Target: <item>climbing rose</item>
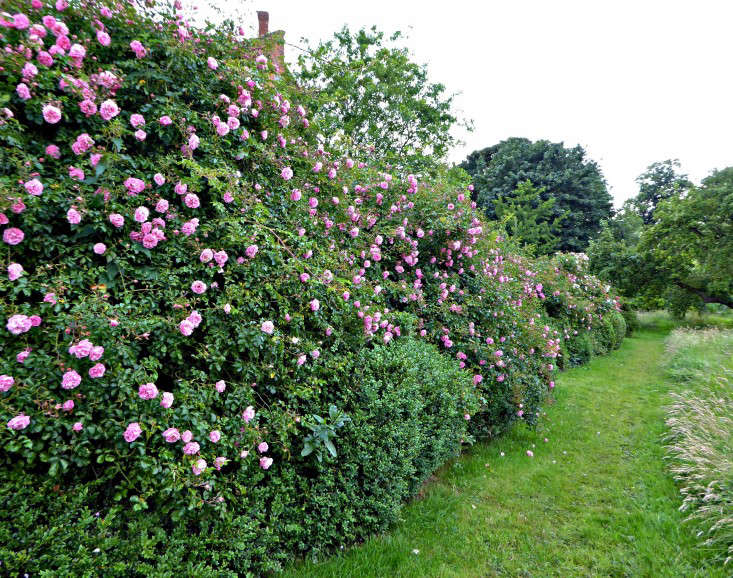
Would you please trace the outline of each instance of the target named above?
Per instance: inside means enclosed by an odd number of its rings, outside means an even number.
[[[98,378],[103,376],[106,370],[105,365],[101,363],[97,363],[92,367],[90,368],[88,373],[91,378]]]
[[[17,228],[12,227],[4,230],[3,235],[3,241],[10,245],[17,245],[23,241],[24,237],[23,231]]]
[[[81,221],[81,215],[76,209],[72,208],[70,208],[67,212],[67,219],[70,224],[79,224]]]
[[[144,400],[148,400],[153,399],[158,396],[158,390],[156,386],[152,383],[147,383],[139,386],[138,393],[139,397]]]
[[[28,426],[30,422],[30,417],[21,414],[7,421],[7,428],[15,430],[20,430],[24,429]]]
[[[124,217],[121,215],[117,213],[113,213],[109,215],[109,220],[115,227],[119,228],[123,226],[124,222]]]
[[[106,245],[103,243],[97,243],[93,246],[93,250],[95,254],[99,255],[103,255],[106,251]]]
[[[221,432],[217,430],[214,430],[209,433],[209,438],[212,443],[217,443],[221,438]]]
[[[11,263],[8,267],[8,277],[10,281],[14,281],[21,277],[24,271],[22,265],[15,263]]]
[[[197,280],[192,283],[191,288],[192,291],[197,294],[203,294],[207,289],[207,287],[205,283],[199,280]]]
[[[142,431],[138,422],[131,422],[127,427],[123,435],[124,439],[129,443],[131,443],[137,439],[141,435]]]
[[[262,323],[261,328],[262,332],[266,333],[266,334],[270,335],[273,333],[274,329],[274,325],[272,321],[266,321]]]
[[[134,220],[137,222],[142,223],[146,222],[149,216],[149,209],[143,206],[136,208],[134,215]]]
[[[265,442],[261,442],[257,447],[258,451],[261,453],[265,453],[268,451],[269,447],[267,443]]]
[[[284,167],[281,172],[281,176],[284,180],[288,181],[289,180],[293,177],[293,170],[289,167]]]
[[[20,314],[16,314],[9,318],[6,326],[9,331],[14,335],[18,335],[25,332],[29,331],[32,326],[32,322],[28,316]]]
[[[242,415],[242,417],[246,423],[249,423],[255,416],[255,411],[253,407],[252,406],[248,406],[244,411]]]
[[[180,440],[180,435],[179,431],[175,428],[167,428],[163,433],[164,439],[165,437],[166,442],[170,443],[174,443]]]
[[[61,112],[59,108],[50,104],[45,104],[42,109],[42,113],[44,118],[49,124],[54,124],[58,123],[61,118]]]
[[[35,178],[26,182],[24,186],[26,190],[30,195],[37,196],[41,195],[44,189],[43,184],[39,180]]]
[[[168,392],[163,392],[160,404],[163,408],[168,409],[171,407],[174,401],[174,397],[172,393]]]
[[[194,325],[187,319],[185,319],[180,322],[179,327],[180,332],[185,336],[190,336],[194,329]]]
[[[6,392],[13,386],[15,382],[13,377],[5,374],[0,375],[0,392]]]
[[[81,376],[74,370],[67,370],[64,374],[62,378],[62,388],[67,390],[76,388],[81,382]]]
[[[194,455],[200,451],[200,445],[196,442],[189,441],[185,445],[183,449],[183,453],[187,455]]]
[[[113,100],[109,99],[103,102],[100,106],[100,115],[104,120],[108,121],[110,120],[119,114],[120,110],[117,104]]]
[[[73,431],[78,432],[82,430],[83,429],[83,425],[82,422],[75,422],[72,427]]]
[[[199,459],[193,464],[192,469],[193,473],[197,476],[204,472],[207,467],[207,462],[202,458],[200,459]]]
[[[258,246],[256,245],[249,245],[245,251],[246,256],[249,258],[254,258],[258,251]]]
[[[215,70],[218,68],[218,63],[216,59],[212,57],[208,57],[207,60],[207,64],[210,69]]]
[[[224,380],[220,380],[215,383],[215,387],[217,391],[217,392],[222,393],[224,392],[226,388],[226,384]]]
[[[271,466],[273,462],[273,459],[269,457],[264,457],[260,458],[259,463],[260,467],[264,470],[268,470]]]

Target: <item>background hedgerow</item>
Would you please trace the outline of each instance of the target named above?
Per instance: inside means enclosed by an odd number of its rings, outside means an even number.
[[[612,348],[623,335],[610,319],[621,305],[584,271],[576,255],[538,263],[516,254],[477,212],[464,172],[438,168],[429,180],[324,149],[288,73],[268,60],[266,44],[246,42],[232,24],[195,30],[175,7],[60,0],[55,5],[9,0],[0,16],[0,224],[2,236],[0,399],[0,465],[7,476],[1,518],[3,572],[83,572],[89,568],[114,574],[167,575],[184,565],[203,575],[252,575],[275,570],[292,555],[313,555],[365,537],[396,518],[403,500],[415,494],[428,475],[474,437],[494,436],[518,419],[533,425],[562,355],[582,339],[591,339],[594,354]]]
[[[686,521],[699,539],[699,545],[710,557],[726,566],[733,563],[733,458],[733,398],[730,379],[733,374],[733,331],[717,329],[693,330],[677,329],[669,336],[666,343],[668,357],[665,368],[669,375],[680,382],[680,392],[672,394],[673,402],[667,409],[667,424],[670,430],[667,440],[667,454],[671,471],[680,485],[680,492],[683,498],[681,510],[687,513]]]

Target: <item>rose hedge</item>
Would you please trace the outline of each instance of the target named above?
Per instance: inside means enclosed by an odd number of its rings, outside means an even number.
[[[342,151],[324,151],[287,73],[268,62],[266,45],[244,41],[231,24],[196,30],[176,8],[87,1],[46,3],[8,0],[0,17],[0,230],[2,237],[0,400],[0,463],[11,483],[4,486],[1,557],[8,572],[105,570],[112,574],[164,575],[195,561],[200,575],[276,571],[291,555],[312,555],[363,538],[396,518],[400,505],[436,467],[458,453],[461,442],[497,434],[518,419],[534,424],[556,368],[582,339],[593,339],[592,355],[616,345],[621,330],[609,320],[619,305],[600,284],[563,258],[557,263],[534,262],[515,254],[474,209],[463,172],[446,169],[428,179],[374,167],[368,155],[354,161]],[[62,525],[74,529],[57,540]]]

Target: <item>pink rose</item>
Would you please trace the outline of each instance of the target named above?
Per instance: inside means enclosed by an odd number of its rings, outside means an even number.
[[[103,255],[106,251],[106,245],[103,243],[97,243],[93,246],[93,250],[95,254],[99,255]]]
[[[79,224],[81,221],[81,215],[76,209],[72,208],[70,208],[67,212],[67,219],[70,224]]]
[[[181,438],[184,443],[188,443],[192,440],[193,436],[192,432],[189,430],[185,430],[187,431],[184,431],[181,437]]]
[[[174,395],[169,392],[163,392],[160,403],[161,407],[168,409],[173,405],[174,399]]]
[[[131,125],[135,128],[138,128],[145,125],[145,121],[144,117],[140,114],[135,113],[131,115],[130,120]]]
[[[24,271],[22,265],[15,263],[11,263],[8,267],[8,277],[10,281],[14,281],[21,277]]]
[[[143,206],[136,208],[134,215],[134,220],[139,223],[143,223],[146,222],[149,216],[149,209]]]
[[[13,377],[5,374],[0,375],[0,392],[6,392],[13,386],[15,382]]]
[[[25,186],[26,191],[30,194],[34,196],[38,196],[42,194],[44,187],[42,183],[37,179],[33,179],[26,182],[24,186]]]
[[[207,287],[205,283],[199,280],[192,282],[191,289],[192,291],[197,294],[202,294],[206,291]]]
[[[273,462],[273,459],[269,457],[264,457],[260,458],[259,463],[260,467],[264,470],[268,470],[271,466]]]
[[[12,227],[4,230],[3,233],[3,241],[10,245],[17,245],[23,241],[24,237],[23,231],[17,228]]]
[[[224,392],[226,388],[226,384],[224,380],[220,380],[215,383],[215,388],[218,393],[222,393]]]
[[[259,445],[258,443],[257,450],[261,453],[265,453],[268,451],[269,447],[267,443],[263,441]]]
[[[126,442],[131,443],[137,439],[141,435],[142,431],[140,425],[136,422],[131,422],[127,427],[123,435]]]
[[[245,423],[249,423],[255,416],[255,411],[253,407],[252,406],[248,406],[244,411],[242,415],[242,417],[245,422]]]
[[[207,467],[207,462],[203,458],[199,458],[192,466],[192,472],[197,476],[204,472]]]
[[[162,186],[165,182],[165,178],[162,174],[158,173],[156,173],[153,178],[155,183],[159,186]]]
[[[109,121],[120,113],[120,109],[114,100],[108,99],[103,102],[100,106],[100,115],[105,121]]]
[[[188,208],[196,208],[200,207],[200,201],[197,195],[192,193],[188,193],[184,198],[184,202]]]
[[[30,422],[30,417],[21,414],[7,421],[7,428],[15,430],[20,430],[24,429],[28,426]]]
[[[20,314],[16,314],[9,318],[6,326],[9,331],[14,335],[18,335],[26,332],[30,330],[33,325],[29,317],[25,315]]]
[[[139,397],[144,400],[148,400],[153,399],[158,396],[158,390],[156,386],[152,383],[147,383],[139,386],[138,393]]]
[[[185,444],[183,449],[183,453],[187,455],[192,455],[197,454],[200,450],[200,445],[196,442],[189,441],[189,442]]]
[[[109,215],[109,221],[117,228],[121,228],[124,224],[124,218],[121,214],[113,213]]]
[[[69,412],[73,410],[75,406],[75,404],[73,400],[69,399],[63,403],[62,408],[65,411]]]
[[[89,376],[94,379],[99,378],[103,376],[106,370],[105,364],[98,363],[89,369]]]
[[[82,431],[83,427],[83,426],[82,422],[75,422],[72,427],[73,431],[77,432]]]
[[[165,437],[166,442],[170,443],[174,443],[180,440],[181,436],[179,432],[176,428],[167,428],[163,433],[164,439]]]
[[[274,331],[274,325],[272,321],[266,321],[261,324],[261,331],[269,335],[271,335]]]
[[[221,432],[217,430],[212,430],[209,434],[209,438],[212,443],[216,443],[220,441],[221,437]]]
[[[75,370],[68,370],[63,374],[62,381],[62,388],[67,390],[76,388],[81,382],[82,378]]]

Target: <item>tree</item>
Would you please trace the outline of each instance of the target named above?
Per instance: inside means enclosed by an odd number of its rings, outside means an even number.
[[[671,196],[659,203],[655,212],[654,223],[643,231],[639,245],[639,252],[651,269],[651,287],[661,289],[673,287],[676,292],[681,291],[704,303],[718,303],[733,308],[733,166],[714,173],[702,181],[701,186],[690,188],[686,194],[678,190]]]
[[[654,220],[654,213],[658,204],[663,200],[673,197],[676,192],[683,192],[691,187],[692,183],[687,179],[687,175],[678,173],[680,162],[676,159],[669,159],[664,161],[652,163],[635,181],[639,184],[639,194],[633,199],[632,204],[643,220],[644,224],[651,224]]]
[[[475,201],[486,211],[488,218],[496,218],[495,200],[514,191],[521,182],[528,180],[543,190],[541,200],[556,199],[549,220],[563,218],[558,249],[564,251],[584,251],[592,237],[600,230],[601,220],[610,218],[612,213],[612,199],[597,163],[586,158],[586,151],[580,146],[565,148],[562,143],[554,143],[544,140],[533,142],[525,138],[511,138],[492,147],[474,152],[460,165],[473,177]]]
[[[388,162],[403,162],[410,158],[412,165],[427,164],[444,158],[447,152],[456,142],[450,131],[454,125],[467,123],[459,121],[452,110],[454,95],[446,93],[445,85],[428,82],[427,67],[411,61],[407,49],[393,45],[402,37],[400,32],[393,33],[386,43],[384,34],[374,27],[353,33],[346,26],[332,38],[302,54],[298,60],[300,70],[297,74],[299,84],[310,93],[312,115],[330,147],[337,145],[347,151],[370,147],[375,157]]]
[[[497,198],[495,202],[495,211],[498,220],[503,223],[509,236],[516,242],[530,251],[537,254],[551,254],[559,241],[557,233],[562,218],[557,217],[552,219],[553,208],[555,203],[554,197],[543,201],[541,195],[544,190],[534,187],[531,181],[527,180],[519,184],[516,190],[511,194]]]

